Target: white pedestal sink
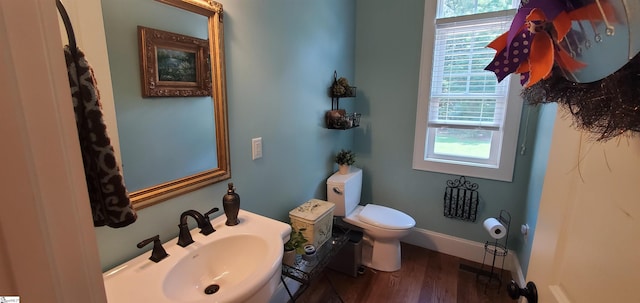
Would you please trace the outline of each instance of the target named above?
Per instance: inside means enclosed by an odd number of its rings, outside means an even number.
[[[148,260],[149,251],[103,274],[108,301],[116,303],[139,302],[183,302],[187,303],[210,302],[268,302],[280,281],[283,244],[289,237],[290,225],[246,211],[240,210],[239,216],[240,224],[233,226],[224,226],[225,218],[223,214],[211,221],[216,232],[207,236],[200,234],[197,228],[191,230],[192,239],[196,242],[184,248],[177,245],[177,238],[169,241],[163,245],[169,256],[157,263]]]

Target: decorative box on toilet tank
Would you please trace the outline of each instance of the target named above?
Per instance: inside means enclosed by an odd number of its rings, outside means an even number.
[[[316,199],[312,199],[289,212],[289,214],[292,226],[295,230],[306,229],[302,232],[308,241],[308,242],[318,248],[328,240],[332,234],[334,203]]]

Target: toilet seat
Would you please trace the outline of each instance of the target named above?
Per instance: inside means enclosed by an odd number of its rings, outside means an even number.
[[[367,204],[357,215],[358,219],[368,224],[382,228],[395,230],[408,229],[415,226],[415,220],[408,215],[400,211],[384,206],[372,204]]]

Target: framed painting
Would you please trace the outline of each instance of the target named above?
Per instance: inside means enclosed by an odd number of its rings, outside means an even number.
[[[172,97],[211,96],[211,70],[209,62],[209,41],[193,37],[145,27],[138,25],[138,35],[139,41],[142,97]]]

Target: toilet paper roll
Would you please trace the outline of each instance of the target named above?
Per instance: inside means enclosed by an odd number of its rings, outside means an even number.
[[[493,218],[488,218],[483,222],[484,227],[488,232],[492,238],[496,239],[500,239],[506,236],[506,229],[497,219]]]

